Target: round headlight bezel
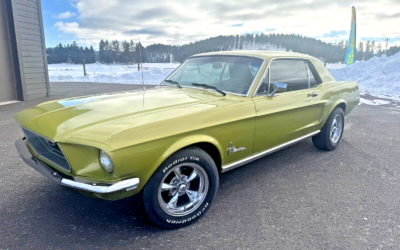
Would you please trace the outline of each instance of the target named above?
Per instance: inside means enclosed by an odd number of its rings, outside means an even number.
[[[100,164],[104,171],[108,174],[112,174],[114,170],[114,166],[111,158],[105,151],[101,150],[100,149],[99,156],[99,160]]]

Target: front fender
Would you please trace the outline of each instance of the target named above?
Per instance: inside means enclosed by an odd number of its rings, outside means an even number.
[[[148,180],[162,163],[166,160],[172,155],[176,152],[183,148],[199,143],[209,143],[213,145],[217,148],[221,156],[222,148],[220,144],[216,139],[211,136],[202,134],[194,134],[196,135],[192,135],[186,136],[177,140],[169,146],[153,165],[151,167],[148,171],[151,175],[144,181],[147,182]]]
[[[144,143],[116,151],[118,159],[119,165],[122,169],[121,172],[125,173],[122,179],[137,177],[140,178],[140,184],[137,189],[123,193],[121,198],[130,196],[140,192],[159,166],[169,157],[181,149],[194,144],[201,143],[209,143],[213,145],[222,153],[222,148],[219,142],[214,137],[203,134],[198,134],[182,135],[183,134]]]
[[[220,144],[216,139],[211,136],[202,134],[194,134],[196,135],[191,135],[180,139],[178,140],[169,147],[164,153],[160,159],[159,163],[157,167],[163,162],[170,156],[179,150],[186,147],[199,143],[209,143],[213,145],[217,148],[221,155],[222,150],[222,146]]]

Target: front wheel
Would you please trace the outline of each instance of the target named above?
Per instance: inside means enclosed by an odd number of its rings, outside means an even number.
[[[179,151],[167,159],[155,172],[146,185],[143,192],[143,200],[145,209],[151,221],[156,225],[162,228],[176,228],[186,226],[196,221],[207,212],[215,196],[218,189],[219,179],[217,168],[211,157],[204,151],[195,147],[190,147]]]
[[[320,133],[312,138],[313,144],[318,148],[323,150],[330,151],[334,150],[339,144],[343,133],[344,127],[344,111],[338,107],[333,110],[331,114],[327,120]]]

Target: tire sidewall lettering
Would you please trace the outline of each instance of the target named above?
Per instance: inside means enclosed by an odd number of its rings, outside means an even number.
[[[173,160],[168,166],[163,169],[163,172],[164,174],[170,169],[179,163],[189,160],[190,161],[195,161],[199,162],[202,160],[198,157],[194,156],[190,156],[186,157],[183,157]]]
[[[202,213],[206,210],[209,205],[208,201],[202,208],[200,211],[199,211],[194,215],[188,218],[181,220],[176,220],[166,219],[166,222],[172,224],[182,224],[187,223],[197,218],[198,217],[200,217]]]

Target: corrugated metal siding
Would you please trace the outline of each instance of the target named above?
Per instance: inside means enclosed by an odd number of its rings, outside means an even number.
[[[0,102],[10,101],[16,99],[16,97],[13,73],[11,61],[10,42],[7,24],[8,24],[6,14],[6,8],[4,0],[0,0]]]
[[[23,95],[25,100],[35,99],[45,97],[50,95],[49,88],[47,66],[47,60],[43,30],[43,25],[40,0],[11,0],[18,51],[19,62],[23,89]]]

